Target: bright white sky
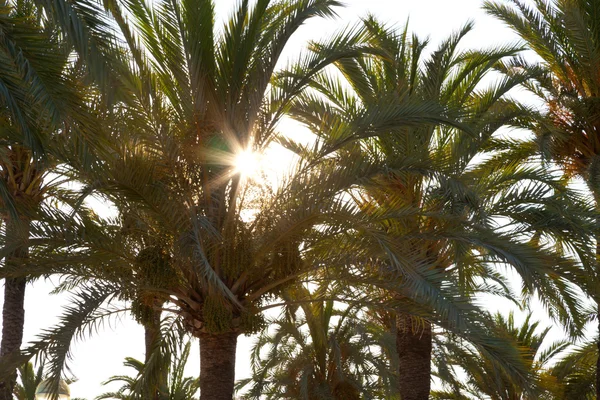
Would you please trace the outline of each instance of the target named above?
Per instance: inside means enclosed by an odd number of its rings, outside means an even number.
[[[411,1],[389,0],[346,0],[347,7],[338,10],[340,18],[336,20],[315,20],[301,28],[290,44],[288,56],[292,57],[302,49],[307,40],[325,38],[349,23],[357,22],[359,18],[370,12],[383,21],[402,27],[410,16],[410,30],[422,37],[429,36],[433,45],[437,43],[469,20],[474,20],[476,24],[475,29],[464,41],[465,45],[472,48],[484,48],[499,44],[513,43],[518,40],[513,33],[479,10],[483,0],[427,0]],[[69,366],[79,380],[71,385],[72,397],[82,397],[90,400],[109,389],[101,386],[101,382],[113,375],[134,373],[121,365],[126,356],[143,359],[144,342],[143,329],[129,318],[123,318],[120,322],[106,327],[105,331],[93,338],[75,345],[73,352],[74,358]],[[65,300],[64,296],[52,296],[47,293],[53,288],[52,282],[38,282],[28,288],[26,303],[26,316],[25,341],[32,341],[40,330],[53,325]],[[249,365],[249,351],[253,338],[240,337],[238,346],[236,378],[248,377]],[[235,0],[216,0],[218,16],[223,17],[230,13]],[[189,375],[197,375],[199,370],[198,346],[196,344],[188,365]],[[283,162],[275,153],[273,163]],[[294,129],[293,125],[286,124],[285,129]],[[0,306],[3,299],[0,295]]]

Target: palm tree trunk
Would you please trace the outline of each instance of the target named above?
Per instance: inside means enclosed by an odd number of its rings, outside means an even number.
[[[598,329],[599,335],[597,340],[598,356],[596,364],[596,398],[600,400],[600,294],[597,289],[596,291],[592,292],[597,305],[597,309]],[[595,277],[594,282],[596,285],[600,276],[600,234],[596,233],[595,236],[596,243],[595,266]],[[600,194],[596,193],[593,188],[596,187],[592,182],[588,182],[588,187],[590,187],[594,196],[595,208],[597,217],[597,221],[600,221]]]
[[[144,325],[145,345],[145,363],[147,363],[153,351],[160,334],[160,328],[161,310],[153,310],[152,315],[149,321],[145,321]]]
[[[598,333],[599,333],[597,345],[598,351],[598,356],[596,366],[596,398],[600,400],[600,294],[596,293],[595,296],[596,296],[595,300],[597,304]],[[600,278],[600,234],[596,234],[596,283]],[[596,208],[598,208],[598,200],[596,200]]]
[[[598,352],[598,356],[596,366],[596,399],[600,399],[600,339],[599,337],[597,344]],[[598,330],[600,333],[600,310],[597,311],[598,325]]]
[[[26,287],[26,278],[6,278],[4,288],[4,302],[2,316],[2,338],[0,342],[0,365],[3,358],[19,351],[22,344],[25,318],[24,304]],[[17,371],[15,370],[8,378],[0,382],[0,400],[13,400],[12,392],[16,383]],[[8,239],[19,240],[19,235],[28,235],[28,226],[25,221],[21,226],[17,226],[9,221],[6,226]],[[11,256],[7,258],[7,262],[13,259],[26,258],[28,254],[28,248],[26,245],[17,248]]]
[[[161,309],[153,310],[150,320],[144,323],[145,343],[145,365],[147,365],[154,351],[156,344],[160,337]],[[168,377],[168,371],[166,368],[161,371],[160,382],[155,382],[156,386],[146,388],[146,393],[149,399],[154,400],[160,400],[160,388],[166,385]]]
[[[232,400],[234,392],[235,366],[237,339],[238,334],[233,332],[218,334],[201,333],[199,336],[200,342],[200,400]]]
[[[402,400],[428,400],[430,391],[431,367],[432,343],[432,328],[429,322],[418,320],[410,315],[403,312],[398,312],[396,320],[397,331],[396,334],[396,342],[398,355],[399,369],[399,391]]]

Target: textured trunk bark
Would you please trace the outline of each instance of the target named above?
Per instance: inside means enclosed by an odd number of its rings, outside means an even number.
[[[161,311],[154,311],[152,314],[151,320],[144,324],[145,342],[145,362],[147,363],[151,355],[154,348],[155,343],[159,337],[160,333],[160,327]]]
[[[145,364],[147,364],[153,352],[156,343],[160,335],[160,330],[161,310],[153,311],[151,319],[144,325],[145,337]],[[166,385],[168,377],[168,370],[165,369],[161,372],[160,381],[151,387],[146,388],[146,396],[152,400],[158,400],[161,398],[160,393],[160,388]]]
[[[6,278],[4,286],[4,302],[2,316],[2,338],[0,342],[0,365],[2,358],[19,351],[22,343],[25,317],[24,304],[26,285],[26,278]],[[15,370],[10,377],[0,382],[0,400],[13,400],[12,395],[17,376],[17,371]],[[7,238],[15,238],[19,235],[28,235],[28,231],[24,223],[19,229],[9,222],[7,225]],[[28,249],[26,246],[17,249],[6,261],[10,261],[11,259],[26,258],[28,254]]]
[[[5,279],[4,294],[2,337],[0,344],[0,359],[13,353],[19,351],[22,343],[24,322],[24,304],[26,281],[22,278]],[[0,383],[0,400],[13,400],[12,395],[17,376],[16,371],[7,379]]]
[[[598,351],[598,358],[596,364],[596,375],[595,379],[596,387],[596,399],[600,400],[600,293],[594,292],[594,299],[597,304],[597,309],[596,309],[598,321],[598,329],[599,333],[597,345]],[[596,242],[595,267],[596,268],[595,275],[595,283],[600,279],[600,234],[596,234],[595,237]],[[593,188],[592,191],[594,195],[595,204],[595,208],[597,215],[600,215],[600,194],[594,192]],[[591,189],[595,185],[588,184]],[[599,220],[600,220],[600,217],[595,217]]]
[[[598,346],[598,354],[599,354],[596,365],[596,400],[600,400],[600,339],[598,339],[597,348]],[[598,330],[600,333],[600,311],[598,311]]]
[[[600,400],[600,294],[596,294],[597,311],[598,325],[598,331],[599,333],[597,345],[598,351],[598,356],[596,364],[596,396],[597,400]],[[600,235],[596,235],[596,283],[600,276]],[[596,198],[596,206],[597,212],[600,212],[599,208],[597,196]]]
[[[199,335],[200,343],[200,363],[201,367],[200,376],[200,400],[232,400],[234,392],[235,366],[237,339],[238,333],[229,332],[222,334],[211,334],[203,333]]]
[[[411,316],[402,312],[398,312],[396,323],[397,327],[396,339],[399,367],[399,391],[402,400],[428,400],[430,391],[431,367],[432,341],[432,328],[430,323],[418,321]]]

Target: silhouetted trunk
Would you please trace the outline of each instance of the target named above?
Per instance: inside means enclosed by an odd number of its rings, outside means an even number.
[[[596,385],[596,398],[600,400],[600,295],[599,290],[597,287],[597,283],[600,278],[600,234],[596,234],[595,237],[596,242],[595,267],[595,278],[592,284],[596,289],[592,291],[596,304],[597,302],[596,316],[598,320],[598,329],[599,335],[597,340],[598,356],[596,364],[596,377],[595,381]],[[595,193],[593,189],[592,190],[594,197],[596,214],[600,215],[600,194]],[[591,188],[596,187],[593,185],[588,182],[588,186]],[[600,222],[600,216],[597,216],[597,221]]]
[[[200,376],[200,400],[232,400],[234,391],[235,367],[237,338],[238,334],[231,332],[220,334],[213,334],[201,333],[199,337],[200,341],[200,363],[201,367]]]
[[[408,314],[398,311],[396,323],[397,327],[396,340],[399,368],[399,391],[402,400],[429,400],[431,372],[432,336],[432,328],[430,322],[424,322],[414,318]]]
[[[597,311],[598,329],[599,335],[597,340],[598,356],[596,366],[596,399],[600,400],[600,293],[595,293],[595,300],[597,304]],[[600,235],[596,234],[596,285],[600,277]],[[598,210],[598,200],[596,200],[596,207]]]
[[[147,365],[158,341],[160,337],[161,309],[153,310],[151,317],[144,325],[145,337],[145,364]],[[160,375],[159,382],[156,382],[156,386],[152,388],[148,387],[146,392],[149,399],[154,400],[158,400],[161,398],[160,393],[160,387],[166,387],[168,376],[168,369],[162,368]]]
[[[144,324],[145,340],[145,363],[147,363],[154,349],[155,343],[159,339],[160,335],[160,328],[161,310],[152,311],[152,315],[149,321]]]
[[[24,304],[26,285],[26,278],[6,278],[4,284],[4,300],[2,316],[2,338],[0,342],[0,366],[3,357],[10,355],[19,351],[22,344],[25,317]],[[17,373],[16,368],[13,373],[6,379],[0,383],[0,400],[12,400],[13,389],[16,383]],[[28,235],[28,231],[25,221],[22,227],[18,228],[12,223],[8,222],[6,235],[8,240],[19,240],[19,235]],[[26,258],[28,254],[28,249],[26,245],[17,248],[11,256],[6,259],[7,263],[13,259]]]
[[[598,351],[598,357],[596,365],[596,389],[597,399],[600,399],[600,338],[599,338],[597,343]],[[600,311],[597,312],[598,324],[598,330],[600,333]]]

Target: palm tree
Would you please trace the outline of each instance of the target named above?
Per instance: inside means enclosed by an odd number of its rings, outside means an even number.
[[[581,178],[587,186],[598,209],[600,192],[598,169],[600,152],[599,104],[597,100],[600,93],[600,78],[597,73],[600,62],[600,41],[597,36],[600,28],[597,12],[600,8],[600,2],[596,0],[559,0],[551,2],[539,0],[530,5],[518,0],[512,0],[505,3],[488,1],[484,4],[487,11],[505,23],[517,33],[541,59],[539,63],[529,63],[524,60],[518,60],[507,68],[507,73],[512,73],[516,70],[528,70],[534,72],[534,78],[525,86],[544,103],[544,111],[527,125],[535,134],[534,146],[528,147],[561,166],[568,178]],[[588,293],[600,304],[597,281],[600,275],[597,258],[600,250],[597,246],[593,264],[588,286]],[[600,359],[598,359],[596,384],[597,396],[600,397]],[[596,234],[596,243],[600,243]]]
[[[329,58],[342,54],[336,49],[306,58],[300,69],[274,83],[275,66],[289,38],[303,22],[314,16],[333,16],[332,8],[339,2],[331,0],[309,0],[297,2],[260,1],[251,7],[247,1],[242,2],[217,38],[212,1],[174,2],[166,1],[151,8],[141,2],[133,2],[128,5],[134,21],[132,29],[139,35],[145,47],[137,48],[134,40],[129,43],[142,78],[137,102],[124,117],[129,118],[139,112],[146,120],[136,131],[144,148],[123,138],[126,147],[119,159],[111,160],[115,169],[105,188],[117,187],[133,199],[139,189],[146,191],[131,214],[144,223],[162,228],[161,237],[168,237],[169,252],[179,271],[159,289],[168,290],[186,322],[189,332],[200,339],[201,359],[201,395],[203,399],[231,399],[233,394],[235,355],[237,336],[252,327],[252,303],[276,287],[281,277],[269,273],[269,263],[261,253],[269,254],[265,243],[250,242],[256,232],[241,219],[243,182],[241,175],[234,172],[233,159],[243,151],[259,151],[270,142],[275,124],[294,94],[302,88],[305,77],[327,64]],[[291,243],[273,244],[277,251],[286,254]],[[152,187],[140,188],[140,177],[157,183]],[[117,17],[122,13],[116,4],[111,10]],[[123,26],[123,32],[128,38],[130,27]],[[257,217],[256,230],[264,229]],[[261,242],[269,234],[261,231]]]
[[[323,284],[311,293],[303,286],[293,286],[285,297],[292,303],[302,301],[299,305],[289,305],[279,318],[269,321],[268,328],[261,333],[252,352],[253,376],[237,383],[239,391],[249,388],[242,398],[247,399],[291,399],[308,400],[319,399],[326,400],[394,398],[390,389],[395,386],[397,377],[390,368],[387,360],[382,354],[393,352],[394,338],[379,326],[370,322],[365,316],[365,310],[358,306],[346,306],[341,308],[332,300],[319,300],[324,297],[331,298],[333,294],[327,288],[328,284]]]
[[[398,33],[387,29],[371,18],[364,21],[371,35],[371,44],[379,47],[384,57],[342,59],[336,63],[351,88],[346,87],[333,75],[321,74],[314,79],[312,86],[318,93],[305,92],[294,104],[290,112],[321,137],[327,150],[327,141],[360,135],[355,124],[373,109],[385,109],[391,104],[405,104],[411,108],[433,103],[441,104],[452,124],[386,125],[388,134],[365,140],[358,145],[336,148],[336,163],[382,163],[388,171],[374,179],[362,181],[360,188],[348,193],[364,213],[380,220],[381,229],[394,238],[391,254],[356,252],[362,256],[363,277],[369,271],[385,278],[378,285],[393,293],[397,314],[396,332],[399,361],[398,391],[404,400],[425,400],[429,397],[433,322],[478,342],[479,347],[489,345],[489,339],[475,338],[474,320],[469,329],[459,328],[476,308],[470,301],[477,292],[491,288],[478,279],[506,288],[503,278],[493,266],[498,262],[512,267],[522,276],[525,292],[538,291],[551,310],[575,331],[581,324],[577,299],[564,284],[578,268],[561,246],[586,250],[586,216],[578,217],[577,211],[584,202],[543,169],[519,164],[507,143],[503,144],[493,136],[502,125],[515,123],[526,112],[504,98],[508,91],[527,79],[526,75],[514,75],[482,89],[481,79],[496,68],[502,68],[504,58],[515,54],[518,49],[510,47],[485,51],[460,51],[457,46],[472,27],[471,23],[444,42],[427,58],[422,54],[426,44],[405,31]],[[576,210],[566,219],[560,207]],[[498,155],[479,161],[486,151]],[[550,240],[558,242],[557,251],[548,245]],[[562,223],[571,226],[570,232],[561,228]],[[487,349],[502,358],[502,351]],[[509,348],[505,355],[516,356]],[[499,223],[499,215],[507,220]]]
[[[145,356],[144,365],[162,364],[164,356],[160,344],[162,340],[161,334],[162,310],[169,297],[165,294],[153,290],[149,291],[145,288],[161,288],[176,272],[171,263],[170,255],[166,247],[164,238],[158,240],[160,233],[155,228],[153,233],[149,234],[150,226],[131,226],[136,223],[127,217],[127,209],[122,209],[122,232],[124,237],[129,243],[128,247],[135,256],[131,262],[131,273],[130,277],[135,283],[136,289],[135,293],[127,293],[126,295],[132,303],[132,315],[144,328]],[[154,382],[145,381],[146,395],[151,392],[155,393],[149,398],[160,399],[160,387],[164,385],[167,379],[167,370],[163,368],[163,371]]]
[[[17,269],[29,258],[32,223],[44,220],[42,216],[48,209],[47,199],[53,196],[58,200],[63,196],[56,189],[62,180],[48,177],[49,172],[60,173],[56,165],[69,162],[76,168],[85,166],[86,147],[93,146],[97,124],[93,123],[94,113],[86,104],[86,86],[81,77],[81,68],[70,60],[70,47],[60,40],[56,29],[34,3],[24,0],[1,5],[2,42],[0,46],[0,62],[2,69],[0,80],[0,121],[2,136],[0,163],[0,186],[2,226],[5,239],[2,254],[7,269]],[[0,364],[4,364],[19,351],[22,341],[24,318],[23,306],[27,278],[23,276],[6,276],[4,284],[4,301],[2,319],[2,339],[0,343]],[[17,371],[13,369],[8,379],[0,379],[0,399],[11,399]]]
[[[467,344],[453,338],[448,338],[438,345],[439,352],[436,356],[437,371],[436,375],[449,390],[432,392],[433,399],[458,399],[487,398],[502,400],[525,399],[552,399],[559,385],[557,380],[550,373],[550,364],[557,355],[568,347],[568,343],[564,341],[545,346],[544,341],[551,328],[547,327],[538,333],[539,322],[531,322],[531,312],[527,316],[520,326],[515,326],[514,315],[511,311],[507,318],[500,313],[490,316],[490,329],[493,335],[508,338],[522,355],[522,361],[531,372],[532,384],[535,388],[533,396],[526,392],[519,382],[514,382],[511,377],[489,359]],[[467,374],[465,378],[457,371],[461,371]]]

